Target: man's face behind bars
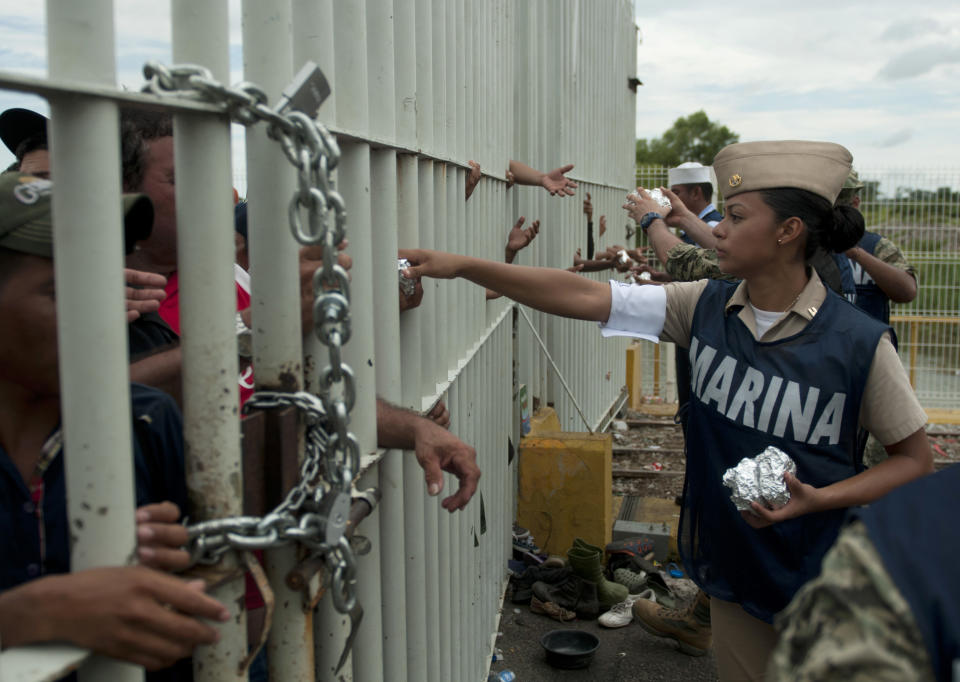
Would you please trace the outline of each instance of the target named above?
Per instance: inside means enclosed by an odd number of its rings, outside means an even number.
[[[0,317],[3,321],[3,332],[0,336],[0,381],[19,385],[35,397],[50,397],[59,395],[56,308],[53,262],[49,259],[23,254],[12,255],[7,251],[3,257],[4,268],[8,269],[0,283]]]

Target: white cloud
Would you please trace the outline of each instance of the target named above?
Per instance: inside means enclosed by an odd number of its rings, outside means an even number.
[[[910,50],[894,57],[878,72],[878,77],[889,80],[896,80],[920,76],[928,73],[940,65],[960,62],[960,45],[937,44],[935,45],[927,45]]]
[[[858,160],[871,165],[955,165],[960,157],[960,142],[955,133],[955,119],[960,100],[956,84],[960,69],[960,5],[944,0],[930,0],[915,8],[911,20],[892,23],[890,17],[904,16],[903,4],[887,0],[840,3],[818,0],[788,4],[743,0],[732,11],[729,4],[714,3],[650,6],[638,3],[637,20],[646,38],[638,50],[638,76],[644,83],[637,97],[637,136],[658,137],[678,118],[703,108],[711,119],[730,127],[744,139],[805,138],[831,140],[847,145]],[[891,55],[892,40],[898,54]]]
[[[921,37],[925,38],[932,34],[941,35],[950,33],[950,28],[931,18],[925,17],[920,17],[913,19],[894,21],[880,36],[880,40],[893,41],[903,41]]]

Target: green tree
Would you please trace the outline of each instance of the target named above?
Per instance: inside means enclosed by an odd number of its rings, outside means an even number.
[[[730,130],[727,126],[711,121],[702,109],[685,117],[678,118],[670,129],[665,132],[662,137],[650,139],[638,139],[636,143],[636,161],[638,165],[650,165],[675,166],[688,161],[696,161],[706,165],[712,164],[714,157],[723,147],[739,141],[739,135]]]

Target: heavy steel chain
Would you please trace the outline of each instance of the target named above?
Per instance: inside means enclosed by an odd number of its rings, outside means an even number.
[[[328,348],[329,362],[319,375],[319,397],[306,393],[256,392],[243,409],[295,406],[304,416],[306,427],[304,456],[297,483],[275,509],[262,518],[245,516],[205,521],[188,527],[191,556],[196,563],[215,563],[229,550],[267,549],[297,541],[315,555],[324,555],[332,583],[332,596],[337,610],[347,614],[355,605],[355,561],[351,546],[344,533],[349,512],[351,483],[359,468],[359,443],[347,427],[357,392],[353,372],[342,360],[342,348],[351,336],[349,277],[337,261],[337,247],[345,237],[346,209],[332,176],[341,156],[335,136],[308,114],[288,107],[291,90],[297,96],[313,94],[317,108],[325,95],[316,95],[316,77],[327,86],[317,67],[303,69],[278,108],[269,108],[265,91],[248,81],[229,87],[216,81],[208,69],[193,65],[166,66],[150,61],[144,66],[145,90],[157,95],[182,97],[223,105],[233,120],[247,126],[265,122],[268,136],[279,142],[287,159],[297,170],[297,188],[289,201],[288,216],[291,234],[302,245],[323,245],[322,265],[313,276],[313,311],[315,336]]]

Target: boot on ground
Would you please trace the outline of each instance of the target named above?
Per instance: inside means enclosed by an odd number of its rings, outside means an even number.
[[[632,604],[633,614],[643,628],[653,635],[674,640],[678,644],[680,652],[693,656],[703,656],[710,647],[712,639],[709,598],[705,593],[699,591],[695,600],[683,610],[672,609],[644,599],[638,599]]]

